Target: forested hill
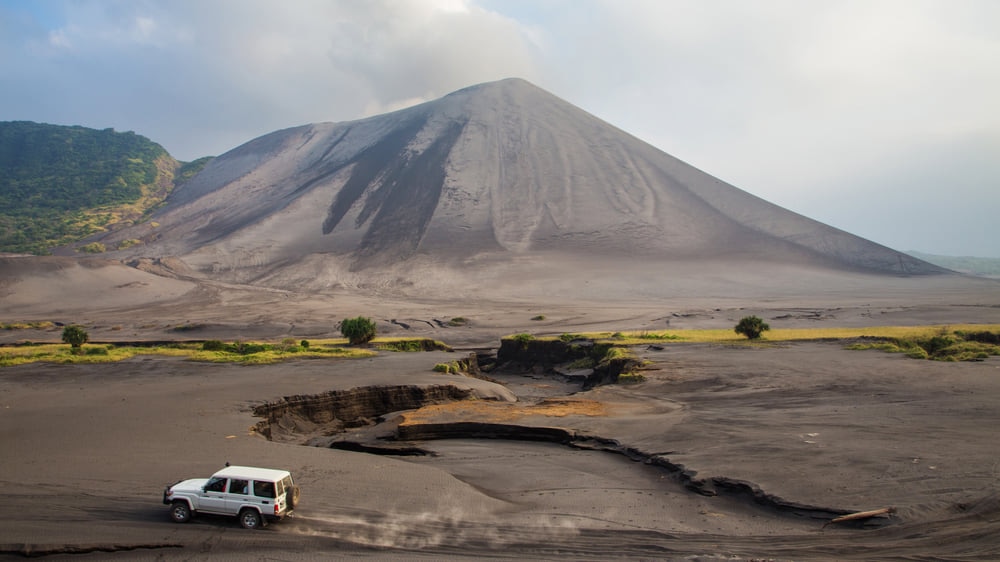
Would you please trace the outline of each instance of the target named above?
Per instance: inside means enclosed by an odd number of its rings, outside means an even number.
[[[177,162],[163,147],[134,132],[117,132],[112,129],[97,130],[83,127],[43,124],[26,121],[0,122],[0,252],[45,254],[52,247],[68,243],[113,226],[137,221],[162,201],[175,185],[175,178],[188,177],[204,165],[206,158],[187,165]]]

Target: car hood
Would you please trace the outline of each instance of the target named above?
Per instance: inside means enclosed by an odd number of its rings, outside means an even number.
[[[205,478],[196,478],[182,481],[172,485],[170,489],[175,492],[202,492],[205,485],[210,479]]]

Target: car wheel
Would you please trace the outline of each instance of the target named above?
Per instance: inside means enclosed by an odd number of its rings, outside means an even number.
[[[300,497],[300,490],[299,486],[295,485],[286,493],[286,501],[288,505],[289,509],[294,509],[298,505]]]
[[[170,516],[173,521],[179,523],[185,523],[191,519],[191,511],[189,505],[183,501],[176,501],[172,503],[170,510]]]
[[[239,515],[240,522],[243,527],[249,529],[256,529],[262,527],[262,519],[260,513],[254,509],[244,508]]]

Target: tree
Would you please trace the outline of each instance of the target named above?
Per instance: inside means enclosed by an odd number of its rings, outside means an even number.
[[[70,325],[65,327],[62,333],[62,341],[65,343],[70,344],[74,353],[79,352],[81,346],[89,340],[89,335],[83,327],[78,325]]]
[[[355,318],[344,319],[341,323],[341,334],[348,339],[351,345],[358,345],[366,343],[372,340],[376,334],[376,324],[369,318],[360,316]]]
[[[741,319],[734,329],[737,334],[745,335],[748,339],[752,340],[760,338],[762,332],[767,331],[770,329],[769,325],[765,323],[762,319],[756,316],[748,316]]]

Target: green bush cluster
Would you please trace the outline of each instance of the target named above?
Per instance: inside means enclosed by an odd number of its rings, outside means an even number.
[[[279,344],[269,344],[245,342],[240,341],[231,343],[226,343],[219,340],[208,340],[202,343],[201,347],[203,351],[232,353],[232,354],[247,355],[269,351],[275,351],[287,353],[295,353],[303,350],[293,339],[287,338]]]
[[[344,319],[341,323],[341,332],[344,337],[348,339],[351,345],[360,345],[371,341],[377,334],[377,329],[375,323],[368,317],[359,316],[359,317]]]
[[[377,347],[384,350],[402,352],[419,352],[424,350],[424,345],[421,340],[412,339],[410,340],[397,340],[380,343]]]
[[[448,374],[460,374],[472,372],[476,369],[471,365],[469,361],[454,361],[446,363],[438,363],[434,366],[433,371]]]
[[[527,344],[535,339],[534,336],[528,333],[519,333],[511,336],[510,335],[510,339],[519,342],[522,346],[526,346]]]
[[[69,325],[64,327],[62,334],[62,341],[70,345],[74,351],[79,352],[81,346],[89,340],[89,334],[82,326],[76,325]]]
[[[750,340],[759,339],[764,331],[770,330],[770,326],[757,316],[748,316],[742,318],[734,328],[735,333],[746,336]]]
[[[903,353],[909,358],[945,361],[982,361],[991,356],[1000,355],[1000,345],[991,342],[1000,342],[1000,335],[989,332],[958,332],[944,333],[922,338],[891,338],[881,342],[856,344],[849,347],[851,349],[877,349],[888,352]]]

